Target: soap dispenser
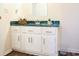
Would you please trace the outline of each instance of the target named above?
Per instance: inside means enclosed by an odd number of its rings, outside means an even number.
[[[48,25],[51,25],[52,24],[51,19],[48,19]]]

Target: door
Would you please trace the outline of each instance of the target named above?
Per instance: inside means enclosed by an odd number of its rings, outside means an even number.
[[[48,35],[42,35],[42,51],[43,55],[53,55],[53,56],[57,54],[56,45],[56,37],[51,35],[46,36]]]
[[[12,44],[12,48],[18,50],[20,49],[20,40],[21,40],[19,27],[17,27],[13,26],[12,28],[11,26],[11,34]]]

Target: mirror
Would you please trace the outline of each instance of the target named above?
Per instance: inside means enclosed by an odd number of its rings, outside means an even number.
[[[45,3],[32,3],[32,15],[35,16],[47,16],[47,4]]]

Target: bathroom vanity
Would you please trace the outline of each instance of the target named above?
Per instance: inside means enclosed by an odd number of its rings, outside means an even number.
[[[18,21],[11,21],[11,33],[12,45],[12,49],[17,51],[26,53],[36,55],[40,55],[45,56],[43,55],[48,56],[57,56],[58,54],[58,35],[59,21],[56,22],[56,24],[50,24],[52,25],[43,24],[47,22],[43,21],[40,21],[40,24],[35,24],[35,21],[34,23],[32,22],[31,24],[29,20],[27,25],[20,25],[16,22]]]

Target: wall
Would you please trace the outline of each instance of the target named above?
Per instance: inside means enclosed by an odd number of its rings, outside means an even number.
[[[62,44],[61,50],[65,51],[74,52],[79,52],[79,25],[78,27],[79,23],[79,4],[73,4],[75,3],[71,4],[61,4],[62,8],[61,7],[62,11],[62,15],[61,26],[62,27],[61,30],[62,31],[61,34],[62,34],[61,37],[62,42],[61,46]]]
[[[14,19],[15,12],[14,14],[15,5],[13,4],[0,4],[0,17],[1,15],[2,19],[0,19],[0,55],[1,55],[5,54],[8,49],[11,49],[11,45],[10,34],[10,20],[13,19]]]
[[[25,18],[23,17],[28,17],[32,16],[32,4],[30,3],[25,3],[27,4],[23,3],[22,5],[21,3],[21,6],[19,10],[21,10],[17,12],[20,12],[20,17]]]
[[[18,13],[22,15],[18,15],[23,18],[23,17],[27,19],[28,20],[48,20],[48,18],[50,18],[59,19],[57,20],[61,19],[61,10],[60,6],[62,5],[54,3],[52,4],[53,3],[48,3],[47,6],[47,11],[46,9],[47,12],[45,15],[41,16],[40,17],[41,11],[40,14],[36,15],[38,16],[35,16],[33,11],[35,10],[31,8],[33,8],[32,3],[29,3],[25,4],[21,4],[21,6],[19,10],[20,13]],[[36,10],[40,9],[39,7],[38,9]],[[39,4],[37,5],[39,6]],[[46,8],[46,6],[44,7]],[[45,5],[46,5],[46,4],[45,3]],[[41,8],[42,8],[42,7],[41,6]],[[43,11],[43,10],[42,9],[42,11]],[[42,14],[43,14],[43,13],[42,12]]]
[[[61,4],[57,3],[48,3],[47,7],[48,5],[47,9],[48,7],[48,15],[46,16],[50,16],[50,18],[58,19],[58,20],[62,19],[62,18],[61,14],[62,16]]]

